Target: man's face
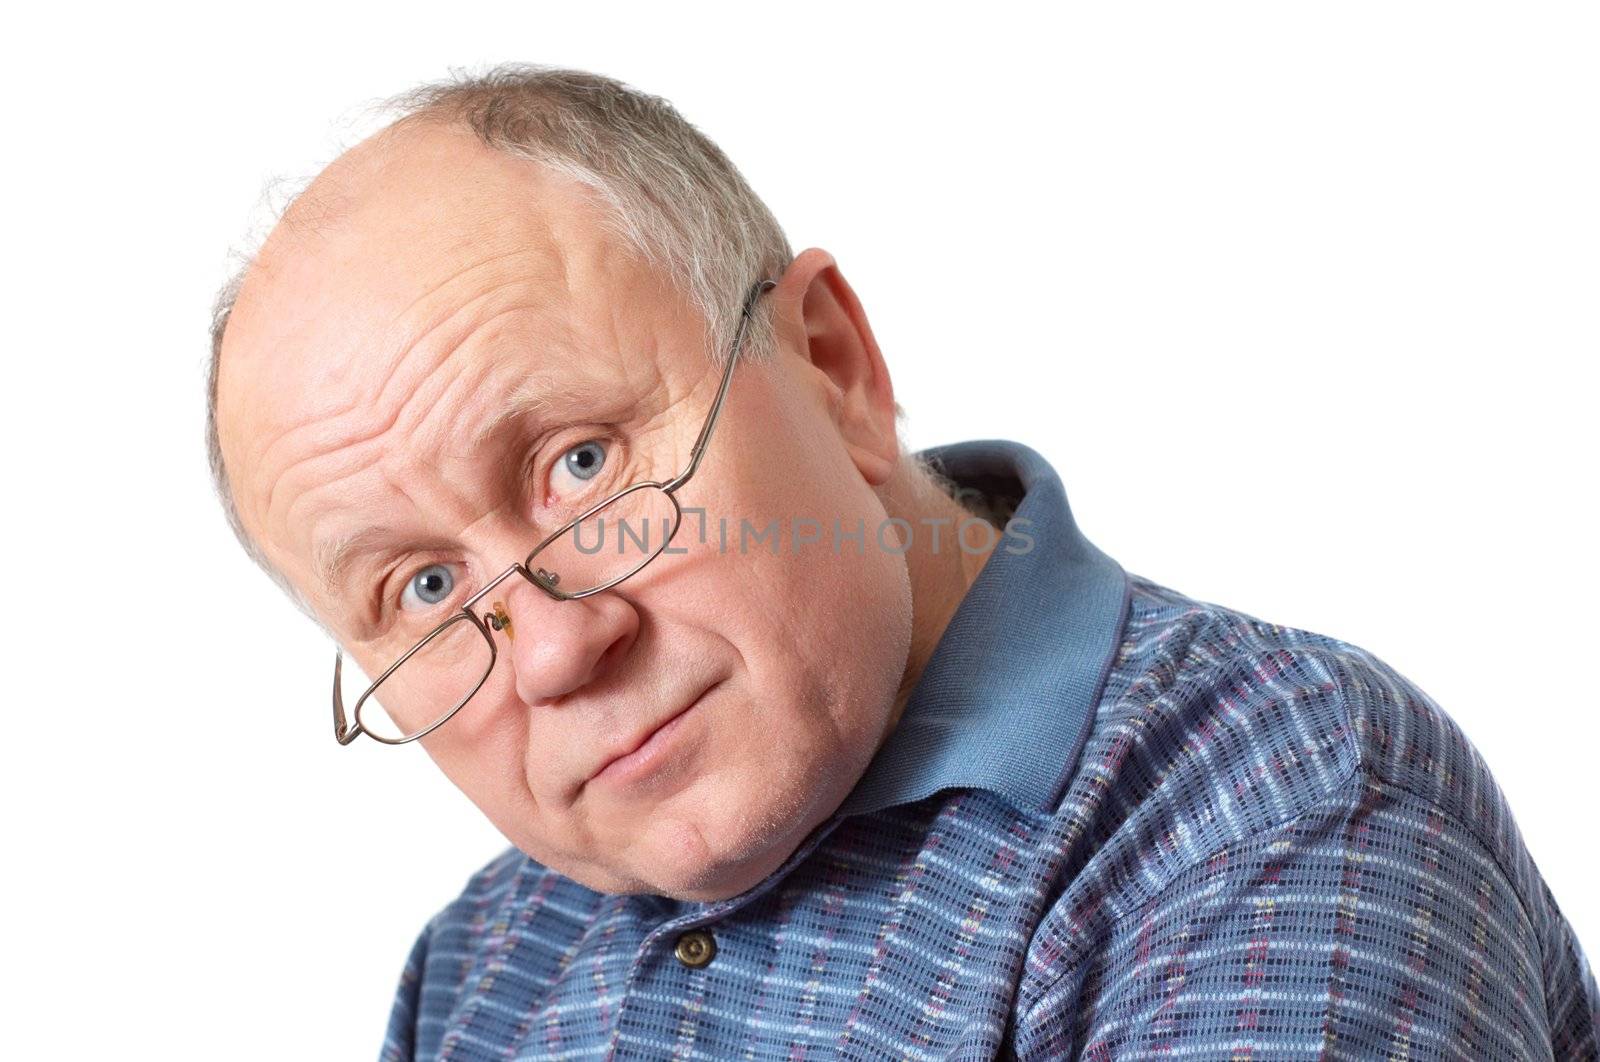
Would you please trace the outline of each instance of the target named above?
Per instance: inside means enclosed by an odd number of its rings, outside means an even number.
[[[362,145],[328,168],[272,235],[241,291],[225,340],[219,388],[219,431],[242,520],[271,560],[301,589],[367,674],[373,676],[581,505],[642,479],[665,480],[683,469],[721,378],[705,355],[703,326],[680,296],[606,231],[603,214],[574,182],[486,149],[464,131],[416,126]],[[419,743],[512,842],[540,862],[604,892],[656,892],[694,900],[733,895],[767,875],[845,797],[882,739],[909,650],[911,598],[905,559],[879,547],[881,465],[850,437],[840,386],[809,353],[803,276],[772,291],[781,351],[770,361],[740,361],[707,456],[678,499],[706,512],[706,536],[690,514],[669,552],[613,591],[557,602],[515,575],[490,595],[505,602],[516,637],[496,636],[500,657],[484,686],[461,712]],[[760,544],[738,549],[740,521],[788,528],[800,518],[866,530],[866,548]],[[312,563],[319,545],[374,527],[382,532],[344,566],[337,588],[322,587]],[[631,771],[596,771],[694,702]],[[515,393],[545,398],[535,412],[490,429]],[[730,545],[719,548],[718,520],[727,519]]]

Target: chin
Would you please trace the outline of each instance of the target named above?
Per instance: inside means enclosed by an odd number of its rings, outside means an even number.
[[[698,901],[722,899],[744,892],[777,870],[839,805],[856,776],[846,766],[831,762],[826,770],[809,774],[796,767],[796,773],[769,788],[762,789],[766,802],[751,801],[742,805],[717,835],[725,841],[718,860],[708,862],[717,872],[698,875],[686,883]]]
[[[750,863],[706,869],[654,890],[659,894],[679,901],[707,903],[731,898],[756,885],[780,866],[789,853],[785,852],[770,858]]]

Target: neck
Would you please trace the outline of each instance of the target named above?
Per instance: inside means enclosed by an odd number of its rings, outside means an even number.
[[[897,725],[911,694],[948,623],[1000,538],[998,526],[992,535],[981,535],[968,528],[969,550],[958,536],[962,521],[982,516],[965,508],[915,467],[909,455],[903,457],[884,497],[889,516],[905,519],[912,526],[911,543],[905,554],[909,570],[913,603],[913,627],[907,664],[898,689],[886,734]]]

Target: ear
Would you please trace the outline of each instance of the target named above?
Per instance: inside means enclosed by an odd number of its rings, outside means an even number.
[[[816,384],[851,457],[867,482],[876,487],[888,480],[899,458],[899,443],[895,428],[895,403],[889,374],[861,304],[829,253],[813,247],[802,252],[789,265],[771,295],[776,305],[779,329],[790,346],[808,360]]]

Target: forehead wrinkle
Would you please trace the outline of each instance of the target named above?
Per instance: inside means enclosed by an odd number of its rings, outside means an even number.
[[[261,442],[254,453],[248,454],[252,466],[259,470],[269,468],[269,459],[275,449],[288,443],[293,436],[313,430],[322,424],[339,422],[362,408],[360,401],[356,399],[348,405],[310,423],[291,424]],[[358,439],[353,441],[340,440],[291,461],[271,479],[261,510],[263,528],[269,526],[279,488],[294,470],[309,461],[314,461],[339,449],[363,441]]]
[[[559,316],[559,311],[545,297],[518,304],[528,294],[544,295],[551,289],[534,270],[505,275],[456,304],[450,297],[461,284],[472,284],[478,271],[533,252],[525,248],[494,255],[456,269],[433,283],[384,324],[374,323],[379,336],[370,353],[348,349],[343,360],[348,373],[355,359],[374,361],[384,346],[396,352],[385,359],[379,376],[353,396],[345,407],[329,414],[324,420],[355,410],[380,406],[408,381],[420,382],[430,369],[407,371],[423,355],[436,366],[473,341],[476,333],[508,314],[520,311]],[[249,457],[266,462],[272,449],[306,424],[289,424],[275,435],[257,443]],[[256,376],[272,370],[267,358],[257,358]],[[316,357],[313,363],[324,367],[330,364],[326,355]]]
[[[399,409],[394,418],[365,439],[344,444],[366,450],[370,456],[358,468],[347,471],[339,478],[344,479],[376,465],[385,484],[419,510],[425,509],[407,488],[403,476],[398,479],[389,472],[388,465],[400,460],[410,469],[433,468],[437,462],[427,460],[426,453],[443,446],[449,425],[425,432],[418,425],[405,439],[401,447],[387,450],[377,443],[399,422]],[[371,553],[398,534],[395,529],[373,524],[315,544],[312,551],[312,572],[324,592],[337,601],[353,560]],[[461,380],[478,375],[486,366],[467,364],[459,365],[430,407],[430,412],[448,408]],[[426,425],[427,416],[425,412],[420,419]]]
[[[380,404],[390,397],[390,393],[410,383],[412,392],[398,404],[402,409],[416,399],[428,375],[472,347],[499,339],[505,333],[499,322],[505,317],[524,312],[546,314],[549,308],[526,304],[520,301],[521,291],[506,291],[520,287],[528,278],[513,277],[490,286],[423,327],[404,342],[404,350],[392,363],[374,398]],[[431,351],[435,354],[432,365],[409,380],[398,378],[405,363]]]
[[[353,440],[340,437],[335,441],[291,462],[271,482],[261,516],[264,547],[271,551],[272,517],[279,489],[292,478],[295,471],[306,464],[324,459],[342,451],[348,453],[332,479],[314,485],[289,501],[281,523],[286,528],[293,527],[295,509],[312,500],[318,492],[329,489],[362,473],[380,462],[384,455],[382,449],[373,445],[394,423],[390,421]],[[292,558],[294,551],[291,545],[294,537],[291,532],[284,540]],[[345,418],[352,410],[347,409],[335,414],[335,418]],[[314,424],[290,430],[310,429]]]
[[[390,545],[399,550],[410,550],[422,543],[415,532],[380,524],[370,524],[315,543],[312,549],[311,571],[319,586],[340,612],[345,607],[344,591],[349,578]],[[379,452],[376,460],[368,465],[376,464],[381,479],[388,488],[404,499],[417,514],[448,507],[432,505],[407,486],[407,478],[411,471],[428,466],[411,454],[400,454],[405,473],[397,476],[393,467],[395,455]],[[446,482],[442,498],[453,494],[453,484]]]
[[[465,279],[476,270],[502,264],[507,259],[526,256],[539,260],[538,250],[524,246],[519,246],[503,252],[482,257],[464,265],[425,288],[409,303],[395,314],[396,323],[402,322],[430,300],[443,297],[451,286]],[[529,275],[519,272],[514,274],[506,283],[529,279]]]
[[[545,211],[519,209],[509,225],[503,215],[482,218],[465,226],[446,250],[478,251],[484,243],[512,238],[516,245],[471,259],[422,285],[420,291],[389,317],[389,324],[382,329],[404,353],[389,360],[380,379],[366,389],[366,396],[353,401],[350,408],[383,403],[404,385],[412,355],[433,345],[450,346],[450,339],[438,340],[441,334],[454,331],[454,326],[505,289],[527,287],[540,295],[526,308],[554,318],[559,329],[575,294],[572,256],[577,255],[591,270],[617,257],[617,249],[605,241],[592,248],[581,241],[571,247],[570,217]],[[491,275],[489,286],[472,294],[466,301],[453,306],[451,297],[463,285],[473,286],[485,270]],[[271,458],[267,451],[295,430],[290,428],[257,449],[253,457],[264,464]],[[467,323],[467,335],[457,342],[464,346],[471,333],[499,314],[492,314],[486,319]],[[269,495],[268,509],[276,503]]]
[[[410,341],[398,356],[391,359],[375,389],[375,395],[357,393],[344,407],[309,422],[292,423],[259,445],[254,462],[259,468],[268,468],[273,451],[303,432],[313,432],[325,425],[333,425],[357,412],[370,416],[374,408],[383,410],[385,397],[396,385],[396,378],[404,364],[416,354],[418,345],[437,329],[447,323],[447,319],[429,327]],[[272,477],[263,508],[263,525],[269,523],[279,490],[296,468],[340,450],[356,449],[374,441],[391,430],[403,415],[408,401],[392,403],[388,415],[351,438],[345,438],[335,431],[335,440],[309,453],[293,459]]]
[[[388,418],[374,425],[354,439],[340,437],[334,442],[290,463],[272,482],[263,519],[264,525],[270,526],[270,517],[279,487],[290,479],[297,468],[341,452],[349,454],[337,474],[325,483],[319,483],[290,502],[284,520],[290,524],[295,508],[315,495],[381,464],[391,453],[379,445],[380,440],[394,428],[405,408],[403,404],[395,407]],[[319,587],[330,595],[338,588],[352,559],[366,551],[391,532],[384,527],[368,527],[313,545],[311,569]],[[362,406],[358,403],[334,416],[341,417]],[[314,424],[299,428],[314,428]]]
[[[560,351],[568,358],[596,358],[616,367],[621,387],[582,376],[565,376],[553,369],[534,370],[503,399],[500,405],[467,439],[467,445],[475,449],[515,422],[536,430],[566,415],[566,408],[595,402],[617,392],[639,395],[638,378],[653,369],[658,380],[661,372],[653,357],[660,346],[653,331],[647,332],[643,350],[631,353],[624,348],[616,301],[607,300],[605,323],[610,329],[605,336],[576,334],[569,321],[560,322],[558,335],[541,337],[541,346],[549,351]]]
[[[504,334],[498,324],[503,318],[525,311],[543,315],[546,308],[531,306],[516,301],[522,292],[515,290],[526,278],[513,278],[493,286],[412,336],[400,354],[391,359],[373,397],[358,395],[345,408],[310,423],[290,426],[262,446],[257,462],[267,468],[271,451],[303,430],[312,431],[359,411],[369,415],[375,410],[388,410],[388,415],[360,432],[355,438],[343,438],[291,462],[272,479],[264,506],[263,523],[269,522],[279,489],[296,467],[342,449],[361,447],[398,428],[408,433],[426,420],[429,412],[452,400],[452,390],[464,374],[479,368],[490,370],[486,360],[462,357],[467,352],[483,344],[501,340]],[[427,436],[418,435],[419,446],[439,445],[443,432],[434,432]],[[426,387],[432,377],[448,368],[451,376],[438,387]],[[403,372],[405,366],[425,357],[430,363],[426,369]],[[470,312],[484,309],[487,304],[495,309],[486,315]],[[428,407],[415,413],[420,402]]]
[[[551,289],[536,272],[513,272],[475,286],[475,293],[457,303],[450,298],[453,289],[473,281],[477,272],[522,252],[515,252],[486,259],[458,269],[423,293],[392,319],[389,330],[396,334],[395,344],[402,352],[393,360],[376,396],[381,402],[398,371],[416,354],[439,346],[439,362],[447,359],[474,342],[479,333],[488,330],[487,340],[498,339],[498,322],[508,315],[525,312],[559,321],[565,311],[548,297]]]
[[[309,567],[319,589],[329,593],[348,573],[344,570],[370,546],[376,545],[379,536],[388,530],[378,526],[369,526],[313,543]],[[319,493],[334,489],[377,466],[383,459],[383,453],[375,447],[367,447],[356,465],[344,469],[332,479],[300,495],[290,503],[284,518],[285,525],[293,525],[295,509],[312,504]]]

